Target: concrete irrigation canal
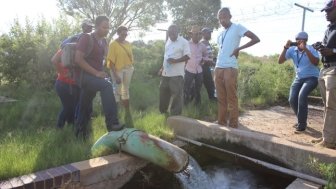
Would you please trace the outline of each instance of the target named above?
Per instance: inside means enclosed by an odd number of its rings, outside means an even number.
[[[231,157],[237,162],[253,164],[255,167],[270,170],[275,173],[285,175],[286,179],[276,186],[260,186],[255,184],[256,188],[285,188],[289,189],[296,188],[320,188],[327,183],[317,171],[306,165],[313,161],[318,161],[326,163],[336,163],[336,151],[328,149],[318,149],[308,145],[303,145],[272,136],[243,130],[224,127],[211,123],[179,116],[168,118],[167,123],[174,131],[177,142],[180,141],[183,145],[175,145],[135,129],[126,129],[116,132],[111,132],[104,135],[94,144],[91,150],[94,155],[99,157],[85,161],[70,164],[11,179],[7,181],[1,181],[0,189],[11,188],[34,188],[38,189],[49,188],[78,188],[82,189],[129,188],[134,188],[134,185],[141,188],[139,184],[129,184],[131,179],[149,165],[163,167],[162,171],[155,175],[163,178],[163,172],[168,172],[176,177],[179,183],[177,187],[166,186],[161,188],[182,188],[186,189],[211,188],[217,189],[226,188],[253,188],[255,187],[245,187],[240,184],[247,180],[245,172],[230,186],[223,184],[223,182],[233,182],[231,177],[223,181],[224,174],[221,175],[217,185],[218,174],[205,173],[195,160],[187,153],[219,158],[217,162],[222,162]],[[188,150],[190,146],[195,147],[197,153]],[[271,178],[267,174],[263,180]],[[230,174],[231,170],[225,174]]]

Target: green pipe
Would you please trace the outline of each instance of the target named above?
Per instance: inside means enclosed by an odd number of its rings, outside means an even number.
[[[183,171],[187,167],[188,163],[188,154],[182,149],[174,145],[154,136],[148,134],[142,131],[132,128],[126,128],[120,131],[114,131],[107,133],[97,140],[91,149],[92,154],[96,157],[116,153],[120,150],[146,160],[164,168],[169,171],[177,173]]]

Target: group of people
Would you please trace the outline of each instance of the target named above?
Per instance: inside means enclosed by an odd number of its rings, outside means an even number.
[[[133,55],[130,43],[126,40],[128,28],[121,26],[117,29],[118,38],[108,44],[105,38],[109,32],[109,19],[105,16],[98,16],[95,21],[94,25],[85,20],[82,25],[83,33],[76,35],[75,40],[68,39],[62,42],[61,48],[68,43],[75,42],[75,47],[74,62],[76,66],[68,67],[64,66],[61,59],[63,48],[59,49],[52,59],[52,61],[56,68],[58,75],[55,86],[58,95],[62,103],[62,108],[58,117],[57,127],[62,128],[66,122],[75,125],[75,133],[77,137],[87,138],[87,126],[91,117],[93,100],[97,92],[100,92],[101,99],[106,125],[108,131],[117,131],[123,129],[124,125],[120,124],[118,117],[117,104],[119,101],[125,109],[125,114],[130,116],[129,101],[129,85],[134,70],[133,63],[134,65]],[[109,79],[109,75],[104,70],[105,61],[107,66],[111,71],[111,76],[113,79],[116,90],[113,90],[114,87]],[[96,29],[92,32],[93,26]]]
[[[336,0],[329,0],[325,6],[321,11],[325,11],[326,15],[326,19],[330,22],[326,31],[322,42],[318,42],[311,45],[307,45],[308,35],[306,32],[301,32],[296,35],[295,42],[288,40],[284,46],[283,50],[280,55],[278,61],[281,65],[286,59],[292,59],[296,74],[295,78],[291,86],[289,97],[289,102],[297,118],[297,122],[294,126],[296,129],[296,134],[306,130],[307,126],[308,105],[307,101],[308,95],[319,85],[321,95],[324,103],[324,122],[322,136],[321,138],[313,139],[311,143],[315,143],[319,146],[334,149],[336,148],[336,126],[335,122],[336,110]],[[322,57],[323,68],[320,71],[318,65],[320,60],[319,53]]]
[[[311,141],[321,147],[336,148],[336,126],[334,122],[336,115],[336,0],[329,0],[325,7],[321,10],[326,12],[326,18],[330,23],[324,37],[321,45],[307,45],[308,35],[306,32],[299,32],[296,36],[294,43],[288,39],[279,57],[278,63],[281,64],[289,59],[293,60],[296,75],[291,87],[289,95],[289,103],[297,118],[297,123],[294,125],[295,129],[295,133],[302,133],[307,127],[308,103],[307,104],[308,95],[319,85],[325,108],[324,117],[323,134],[322,138],[314,139]],[[181,115],[183,98],[183,81],[184,83],[184,99],[188,104],[192,82],[194,82],[195,89],[194,99],[199,103],[199,93],[202,80],[201,73],[207,70],[206,68],[202,69],[202,66],[211,65],[212,58],[203,46],[199,42],[196,36],[200,31],[193,27],[190,33],[189,47],[187,41],[178,35],[178,29],[176,25],[171,25],[168,30],[168,38],[165,48],[164,60],[162,70],[162,77],[160,87],[160,112],[165,114],[168,110],[170,100],[170,115]],[[218,17],[219,23],[223,26],[223,30],[217,38],[218,52],[215,68],[214,78],[217,97],[218,111],[217,124],[237,128],[239,112],[238,107],[237,82],[238,76],[238,58],[240,50],[247,48],[259,42],[259,38],[253,33],[240,24],[231,23],[231,14],[229,8],[223,7],[218,12]],[[240,39],[245,36],[251,39],[245,44],[240,46]],[[323,66],[321,72],[318,66],[321,54]],[[211,35],[211,30],[204,29],[207,33]]]
[[[190,31],[190,42],[179,35],[179,29],[176,24],[168,27],[167,34],[168,38],[165,45],[163,65],[160,71],[161,79],[160,83],[159,110],[162,114],[180,115],[184,104],[188,104],[193,99],[197,105],[201,102],[200,93],[201,87],[204,81],[210,100],[217,100],[218,107],[217,124],[237,128],[239,115],[237,90],[238,70],[238,57],[241,50],[257,44],[260,40],[257,35],[240,24],[231,22],[232,15],[229,8],[225,7],[219,10],[217,15],[219,22],[223,28],[217,39],[218,51],[217,59],[213,57],[213,50],[209,42],[212,30],[208,28],[202,29],[198,26],[193,26]],[[123,126],[118,121],[116,100],[121,101],[127,113],[129,110],[129,85],[134,70],[133,66],[134,62],[130,43],[125,40],[128,31],[127,27],[122,26],[117,29],[118,38],[110,43],[109,48],[105,38],[109,30],[109,19],[104,16],[98,16],[95,22],[95,29],[93,33],[85,32],[79,37],[76,48],[75,61],[79,68],[76,70],[74,80],[67,78],[69,70],[63,67],[59,58],[52,58],[58,72],[58,78],[56,82],[56,90],[61,99],[63,107],[59,117],[58,127],[62,127],[66,121],[75,123],[76,133],[86,135],[86,129],[92,110],[92,101],[97,92],[100,91],[107,130],[112,131],[122,130]],[[288,59],[292,59],[296,74],[289,93],[289,103],[297,117],[296,132],[300,133],[306,129],[307,125],[308,106],[307,99],[310,92],[319,85],[325,108],[323,137],[312,141],[323,147],[336,148],[336,126],[334,122],[336,115],[336,0],[330,0],[322,10],[326,12],[326,18],[330,23],[323,39],[322,44],[317,47],[307,45],[308,37],[307,32],[301,32],[296,35],[296,44],[288,39],[279,57],[278,63],[282,64]],[[113,93],[112,84],[106,79],[109,75],[102,70],[106,56],[106,66],[110,68],[113,81],[117,84],[117,90]],[[93,41],[93,48],[90,53],[87,53],[89,41]],[[246,36],[249,40],[245,44],[240,45],[241,38]],[[323,66],[321,72],[318,66],[321,54]],[[213,81],[210,67],[215,66]],[[79,98],[78,103],[67,103],[71,100]],[[63,51],[59,50],[55,56],[59,56]],[[216,89],[217,98],[213,95]],[[65,98],[65,93],[70,96]]]

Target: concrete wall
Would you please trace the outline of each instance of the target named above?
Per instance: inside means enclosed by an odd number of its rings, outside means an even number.
[[[244,149],[250,150],[255,153],[245,154],[239,150],[237,153],[242,153],[251,157],[262,154],[264,156],[269,157],[286,166],[297,171],[316,176],[320,176],[319,173],[314,170],[308,165],[312,160],[313,158],[326,163],[336,162],[336,150],[312,147],[312,145],[302,145],[279,138],[259,133],[246,131],[227,127],[220,127],[216,124],[197,120],[179,116],[174,116],[167,119],[168,124],[174,131],[176,135],[182,136],[191,139],[201,141],[206,141],[212,145],[219,146],[223,148],[229,147],[233,152],[240,147]]]
[[[138,158],[122,153],[97,158],[70,164],[37,172],[32,174],[22,176],[10,179],[6,181],[0,181],[0,189],[49,189],[53,188],[74,189],[101,189],[112,188],[116,189],[120,188],[130,180],[137,171],[145,166],[147,162]]]

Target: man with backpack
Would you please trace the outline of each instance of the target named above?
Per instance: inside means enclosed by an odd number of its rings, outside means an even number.
[[[77,34],[70,37],[69,37],[63,41],[62,40],[61,47],[62,49],[66,44],[71,43],[77,42],[81,36],[82,35],[85,33],[91,33],[94,25],[91,21],[92,20],[86,19],[84,20],[83,21],[81,25],[82,29],[82,33]]]
[[[115,99],[113,95],[113,89],[111,83],[106,78],[109,76],[103,70],[103,63],[107,49],[107,42],[105,38],[109,31],[109,19],[105,16],[98,16],[95,21],[95,31],[90,34],[83,34],[80,38],[76,46],[75,58],[75,62],[79,67],[75,74],[75,78],[78,85],[80,86],[81,90],[79,106],[79,114],[75,125],[76,135],[78,138],[81,134],[85,138],[87,135],[87,125],[89,121],[88,109],[94,97],[98,91],[100,92],[105,119],[106,126],[108,131],[117,131],[124,128],[119,123],[117,115],[117,107]],[[91,51],[89,48],[91,41],[93,45]]]

